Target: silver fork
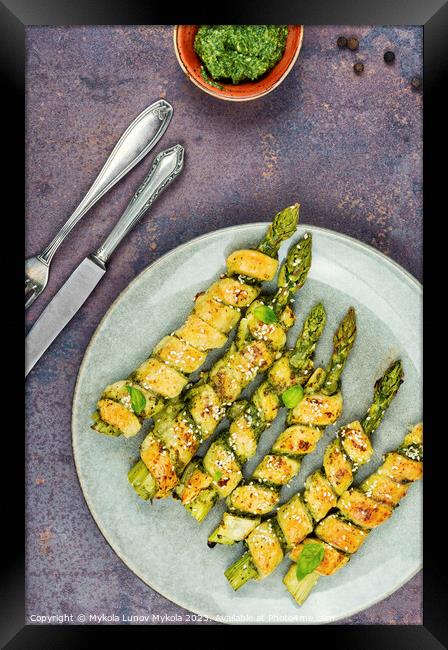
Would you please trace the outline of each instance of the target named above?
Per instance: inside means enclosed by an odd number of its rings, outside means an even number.
[[[25,309],[29,308],[46,287],[48,280],[51,261],[59,246],[86,212],[157,144],[169,125],[173,112],[172,106],[162,98],[151,105],[138,115],[122,135],[91,187],[81,202],[48,246],[39,254],[25,260]]]

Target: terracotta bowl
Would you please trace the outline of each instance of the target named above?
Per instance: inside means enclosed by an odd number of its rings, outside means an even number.
[[[201,68],[202,62],[194,50],[194,39],[199,27],[198,25],[176,25],[174,29],[174,47],[177,58],[182,69],[190,80],[202,90],[215,97],[229,101],[246,101],[260,98],[275,89],[286,77],[292,68],[299,54],[303,38],[303,25],[288,25],[288,32],[285,51],[280,61],[268,72],[258,80],[236,84],[221,84],[223,89],[216,88],[205,81],[201,74]]]

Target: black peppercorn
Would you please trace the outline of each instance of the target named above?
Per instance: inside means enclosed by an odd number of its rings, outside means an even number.
[[[342,49],[347,47],[347,40],[344,36],[340,36],[337,40],[337,46]]]
[[[209,548],[214,548],[216,546],[216,542],[207,541],[207,544]]]
[[[391,64],[393,63],[395,59],[395,55],[394,52],[390,51],[386,51],[384,54],[384,61],[389,64]]]
[[[353,37],[347,40],[347,46],[350,50],[355,51],[357,50],[359,46],[359,42],[357,38]]]
[[[364,64],[360,62],[358,62],[354,64],[354,71],[357,75],[361,75],[363,73],[364,69]]]
[[[419,90],[422,86],[422,81],[421,77],[416,76],[412,78],[411,83],[412,86],[415,90]]]

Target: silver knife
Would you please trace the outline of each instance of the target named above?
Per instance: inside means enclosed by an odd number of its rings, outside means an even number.
[[[71,275],[44,310],[28,334],[25,341],[25,377],[54,340],[80,308],[106,272],[106,265],[111,255],[121,241],[140,219],[161,193],[182,172],[184,157],[184,148],[178,144],[164,151],[157,156],[148,175],[138,189],[116,225],[98,250],[84,259]]]

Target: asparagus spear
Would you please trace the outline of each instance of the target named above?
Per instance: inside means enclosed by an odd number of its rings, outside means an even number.
[[[179,478],[187,465],[195,455],[201,442],[212,435],[228,409],[238,398],[243,390],[256,376],[269,368],[286,344],[286,331],[294,324],[295,316],[290,304],[296,291],[304,284],[311,262],[312,237],[306,233],[290,250],[280,272],[278,282],[280,286],[273,298],[257,300],[253,303],[240,323],[235,339],[227,353],[203,377],[201,381],[168,407],[161,415],[156,417],[153,430],[147,435],[142,444],[140,461],[130,470],[129,479],[141,498],[165,498],[179,483]]]
[[[405,437],[399,448],[395,451],[386,455],[383,464],[361,484],[359,488],[345,491],[340,497],[337,504],[337,514],[332,514],[321,521],[313,533],[318,537],[309,536],[293,549],[290,558],[297,563],[292,564],[283,581],[287,589],[299,605],[303,604],[320,576],[329,576],[340,570],[360,547],[371,530],[385,522],[392,514],[395,508],[406,494],[411,484],[422,477],[423,465],[423,428],[420,422]],[[346,530],[345,538],[342,529]]]
[[[281,394],[295,386],[300,390],[309,377],[313,366],[311,358],[325,325],[326,315],[322,304],[318,304],[311,311],[306,320],[293,350],[288,350],[273,364],[266,379],[252,395],[252,400],[233,406],[229,414],[232,424],[210,447],[203,459],[193,460],[186,468],[176,492],[183,504],[198,521],[202,521],[218,499],[228,496],[242,479],[242,465],[255,454],[259,439],[263,431],[268,428],[277,416],[281,406]]]
[[[238,589],[247,581],[253,579],[261,579],[271,574],[281,562],[286,551],[298,546],[313,530],[315,522],[319,522],[337,504],[337,497],[347,490],[352,483],[354,474],[360,465],[368,462],[373,452],[369,436],[380,423],[387,408],[396,394],[402,381],[402,369],[400,361],[396,361],[375,384],[373,402],[363,420],[350,423],[340,429],[335,440],[330,443],[325,450],[322,469],[315,472],[306,479],[303,495],[297,493],[277,510],[276,514],[261,523],[251,532],[246,541],[248,551],[224,573],[234,589]],[[347,525],[342,534],[348,534],[351,527]],[[369,424],[374,416],[374,428]]]
[[[300,470],[301,458],[305,455],[313,452],[326,426],[336,421],[342,412],[342,396],[340,390],[340,378],[356,337],[356,318],[354,309],[350,308],[344,317],[333,337],[333,351],[327,369],[318,368],[310,378],[305,387],[305,396],[295,395],[288,391],[283,394],[284,401],[290,408],[287,420],[292,425],[282,432],[254,471],[251,479],[237,486],[235,480],[227,495],[228,512],[224,513],[222,521],[210,536],[208,542],[209,546],[213,546],[217,543],[229,545],[245,539],[261,521],[260,516],[268,514],[278,503],[282,486],[288,483]],[[300,360],[300,350],[295,353]]]
[[[187,385],[189,375],[202,366],[210,350],[222,347],[227,340],[228,335],[241,318],[242,310],[251,304],[259,294],[262,281],[274,279],[278,265],[278,251],[282,242],[290,237],[297,228],[299,205],[295,204],[278,213],[257,248],[236,251],[227,258],[227,273],[223,275],[204,293],[197,296],[193,310],[182,327],[160,341],[151,354],[127,379],[116,382],[105,388],[97,404],[97,408],[93,415],[93,429],[106,435],[131,437],[141,430],[142,421],[161,411],[169,400],[175,399]]]

